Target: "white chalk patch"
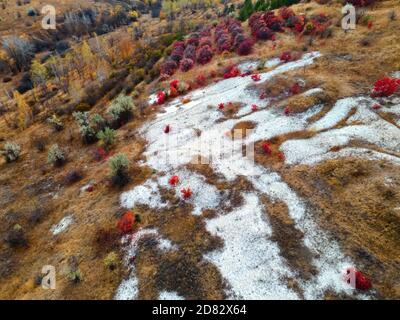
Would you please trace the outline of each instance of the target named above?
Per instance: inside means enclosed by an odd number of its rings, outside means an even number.
[[[72,215],[68,215],[61,219],[58,224],[52,226],[50,230],[50,232],[54,235],[56,235],[66,230],[74,221],[74,219]]]

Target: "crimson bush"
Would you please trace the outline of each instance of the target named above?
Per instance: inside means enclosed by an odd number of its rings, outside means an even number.
[[[199,49],[197,53],[197,59],[196,57],[197,62],[201,64],[205,64],[209,62],[212,58],[213,57],[213,53],[211,47],[207,45],[204,46],[200,48]]]

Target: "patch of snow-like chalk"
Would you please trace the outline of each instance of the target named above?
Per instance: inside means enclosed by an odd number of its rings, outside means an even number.
[[[310,89],[302,93],[302,95],[307,96],[311,96],[316,94],[324,92],[322,88],[313,88],[311,89]]]
[[[220,197],[218,189],[214,186],[207,183],[206,182],[204,177],[196,173],[191,172],[185,169],[180,169],[173,172],[173,175],[177,175],[179,178],[179,183],[175,186],[170,186],[168,182],[172,175],[167,175],[154,179],[147,180],[144,184],[137,186],[131,190],[123,193],[120,197],[121,206],[131,209],[138,204],[145,204],[152,208],[157,208],[161,209],[167,207],[168,203],[162,203],[160,195],[160,187],[167,188],[174,188],[177,198],[182,198],[181,189],[189,187],[193,193],[191,197],[185,201],[192,204],[194,208],[192,213],[195,215],[200,215],[204,209],[212,209],[217,208],[220,202]]]
[[[213,186],[207,186],[203,176],[181,169],[197,155],[210,159],[210,167],[230,182],[239,175],[245,175],[255,188],[255,193],[244,193],[244,205],[229,212],[223,212],[221,208],[217,217],[207,221],[207,230],[223,239],[226,245],[221,249],[209,253],[205,256],[216,265],[232,289],[227,295],[232,298],[247,298],[262,299],[273,298],[296,299],[301,297],[286,285],[285,280],[295,277],[306,299],[322,299],[327,290],[348,293],[351,288],[341,279],[343,269],[354,264],[342,254],[338,245],[313,220],[308,208],[290,187],[283,181],[278,173],[257,165],[249,159],[242,156],[242,147],[258,141],[291,132],[309,129],[317,131],[316,135],[309,139],[288,140],[282,144],[281,149],[285,154],[287,164],[304,163],[308,161],[320,161],[340,155],[344,156],[358,154],[364,157],[385,157],[393,161],[396,156],[359,148],[345,148],[334,153],[329,150],[334,146],[344,146],[354,139],[362,139],[394,153],[398,148],[398,128],[380,118],[372,108],[373,99],[358,97],[339,100],[331,110],[311,126],[308,119],[322,110],[322,105],[315,106],[302,113],[285,116],[282,109],[266,108],[248,114],[249,107],[254,103],[265,106],[250,86],[253,82],[250,77],[239,77],[220,81],[190,93],[191,101],[183,105],[178,98],[166,104],[165,113],[159,114],[155,120],[143,126],[140,132],[148,140],[145,164],[165,174],[154,181],[157,185],[154,190],[164,187],[173,188],[177,194],[181,188],[188,186],[194,191],[192,202],[195,212],[199,213],[205,208],[218,208],[222,200]],[[271,229],[268,223],[268,216],[259,200],[264,194],[274,201],[282,201],[287,204],[289,213],[297,228],[304,234],[304,244],[313,254],[312,263],[318,272],[309,280],[300,280],[296,270],[291,270],[280,254],[278,245],[270,240]],[[274,69],[261,75],[261,81],[267,81],[278,74],[311,64],[320,53],[311,53],[294,62],[281,63]],[[237,123],[250,120],[256,124],[255,129],[244,140],[233,143],[227,134]],[[223,116],[216,106],[219,102],[240,101],[243,105],[238,118],[220,120]],[[173,174],[181,177],[180,185],[174,187],[168,186],[168,180]],[[346,126],[336,129],[331,128],[348,117]],[[319,87],[302,94],[310,95],[320,92]],[[162,133],[166,125],[172,126],[169,134]],[[350,116],[353,107],[357,111]],[[201,197],[196,197],[197,193],[202,193]],[[215,154],[224,156],[214,158]]]
[[[273,58],[268,60],[265,63],[265,67],[267,68],[271,68],[275,67],[281,63],[283,62],[278,58]]]
[[[356,157],[361,158],[367,160],[386,160],[394,164],[400,165],[400,158],[392,155],[364,148],[344,148],[336,152],[328,152],[324,154],[320,154],[312,156],[307,159],[303,159],[301,162],[302,164],[311,165],[316,164],[323,161],[331,159],[335,159],[349,157]]]
[[[396,71],[391,74],[391,76],[395,78],[399,78],[400,80],[400,71]]]
[[[61,219],[57,224],[52,226],[50,230],[54,236],[66,230],[74,221],[74,219],[72,215],[68,215]]]
[[[167,206],[167,203],[163,203],[159,191],[157,182],[149,178],[144,184],[137,186],[133,189],[129,191],[123,193],[120,197],[120,201],[122,206],[130,209],[134,207],[139,204],[147,205],[152,208],[162,208]]]
[[[241,73],[251,72],[252,71],[256,70],[260,62],[257,60],[253,61],[246,61],[238,64],[237,66],[239,69]]]
[[[330,111],[322,118],[311,125],[310,124],[310,129],[315,130],[321,130],[331,128],[348,115],[351,109],[357,107],[364,98],[359,97],[355,98],[351,97],[352,98],[348,98],[342,99],[337,101]]]
[[[176,292],[162,291],[161,291],[159,295],[159,300],[185,300],[184,298],[177,293]]]
[[[199,104],[199,100],[206,107],[210,105],[216,106],[220,103],[239,102],[247,104],[256,103],[260,104],[263,103],[255,93],[245,89],[254,82],[251,77],[236,77],[213,83],[204,88],[201,88],[193,91],[187,95],[191,101],[183,105],[180,97],[174,99],[167,103],[164,109],[165,113],[161,113],[156,116],[164,119],[168,114],[177,112],[179,109],[181,116],[185,115],[183,111],[190,109]],[[260,73],[260,80],[258,83],[264,82],[279,74],[294,70],[312,64],[315,59],[322,55],[318,52],[312,52],[304,55],[301,59],[279,65],[274,69],[268,72]]]
[[[139,292],[138,285],[138,280],[136,276],[136,270],[134,265],[132,262],[135,258],[137,254],[138,247],[139,241],[145,237],[150,237],[156,240],[158,248],[162,251],[175,250],[176,246],[171,243],[168,239],[161,237],[156,229],[141,229],[133,234],[124,236],[121,241],[125,251],[124,262],[125,264],[130,270],[128,278],[124,279],[118,287],[115,294],[114,299],[119,300],[132,300],[137,299],[138,293]]]
[[[299,299],[298,295],[285,284],[284,277],[292,277],[293,275],[280,256],[278,246],[268,239],[271,235],[271,229],[265,219],[263,210],[258,198],[255,194],[249,193],[244,195],[244,205],[227,214],[221,215],[206,222],[206,228],[211,234],[216,235],[224,240],[224,248],[209,253],[204,256],[218,267],[223,277],[229,282],[231,289],[227,294],[230,299]]]
[[[175,186],[171,186],[167,183],[171,176],[167,175],[159,178],[159,184],[164,187],[170,188],[174,188],[176,193],[177,197],[182,198],[181,192],[182,188],[186,188],[189,187],[193,193],[191,197],[185,201],[192,204],[194,208],[192,213],[195,215],[200,215],[204,209],[213,209],[217,208],[221,201],[218,189],[213,185],[208,184],[203,176],[194,172],[191,172],[185,169],[182,169],[174,171],[173,175],[177,175],[179,178],[179,183]]]
[[[315,163],[331,157],[347,156],[366,155],[370,154],[374,159],[378,158],[378,153],[366,150],[359,150],[352,148],[337,153],[329,152],[332,147],[341,146],[346,146],[351,140],[360,140],[365,141],[390,151],[399,152],[400,148],[399,138],[400,136],[400,129],[381,118],[372,108],[374,101],[368,98],[347,98],[338,101],[332,109],[322,118],[309,128],[316,130],[328,129],[347,117],[352,108],[357,107],[356,112],[347,119],[348,126],[337,129],[333,129],[316,134],[314,137],[307,139],[286,140],[279,149],[285,153],[285,163],[290,165]],[[395,160],[395,157],[384,155],[381,152],[379,158],[383,158]]]
[[[261,193],[266,194],[272,201],[283,201],[287,206],[290,217],[295,221],[295,227],[304,234],[304,244],[313,254],[312,264],[317,268],[318,274],[309,281],[299,281],[300,286],[306,299],[322,299],[326,290],[330,289],[336,292],[341,292],[352,293],[351,288],[342,280],[341,273],[344,268],[353,265],[352,261],[344,257],[340,250],[339,246],[322,231],[313,221],[312,217],[303,203],[296,194],[281,178],[276,172],[270,172],[262,167],[258,167],[259,175],[251,176],[250,180],[255,188]]]

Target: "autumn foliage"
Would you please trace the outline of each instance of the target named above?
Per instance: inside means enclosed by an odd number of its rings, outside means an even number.
[[[400,86],[400,79],[386,77],[376,81],[374,85],[373,91],[371,94],[372,97],[388,97],[392,95],[397,91]]]
[[[118,220],[117,225],[117,227],[121,234],[126,234],[132,231],[135,221],[135,217],[132,211],[128,211],[123,214],[123,216]]]
[[[351,267],[352,268],[347,268],[345,278],[346,282],[355,286],[355,289],[365,291],[371,289],[372,285],[371,281],[360,271],[355,268]],[[351,283],[354,281],[356,283]],[[353,279],[351,278],[354,277]]]
[[[193,194],[192,190],[188,187],[186,188],[182,188],[181,191],[182,195],[185,200],[189,199],[192,195]]]

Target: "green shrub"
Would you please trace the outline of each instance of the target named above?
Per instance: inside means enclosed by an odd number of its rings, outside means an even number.
[[[67,279],[72,282],[74,283],[78,283],[82,281],[83,279],[82,275],[79,269],[78,268],[74,270],[70,270],[67,274]]]
[[[135,107],[132,98],[123,94],[120,94],[112,103],[109,107],[108,106],[107,112],[119,126],[122,125],[132,118],[132,112]]]
[[[111,179],[113,184],[118,186],[122,186],[128,182],[129,180],[128,176],[129,162],[128,158],[123,154],[119,154],[112,157],[109,160],[109,166],[111,170]]]
[[[48,163],[52,163],[55,166],[59,166],[63,165],[66,159],[64,153],[58,145],[59,144],[53,144],[49,149],[48,154],[48,158],[47,156]]]
[[[4,147],[4,149],[0,151],[0,154],[4,156],[7,162],[11,162],[15,161],[19,158],[21,150],[20,146],[18,144],[10,142],[7,142]]]
[[[91,124],[92,122],[93,126],[97,132],[102,130],[104,129],[106,125],[106,120],[99,114],[97,113],[93,115],[91,119]]]
[[[92,143],[96,141],[96,135],[95,131],[92,127],[89,120],[89,113],[87,112],[74,112],[73,115],[78,124],[82,138],[84,142],[84,143],[88,144]]]
[[[110,150],[109,149],[114,142],[115,138],[115,130],[111,129],[108,127],[107,126],[104,130],[97,133],[97,138],[99,139],[106,150]]]
[[[104,259],[104,261],[105,267],[109,269],[109,270],[113,270],[117,268],[119,259],[118,260],[118,255],[115,251],[111,251]]]
[[[48,118],[47,121],[53,128],[56,131],[61,131],[64,127],[63,123],[62,123],[61,119],[54,114],[53,116]]]

